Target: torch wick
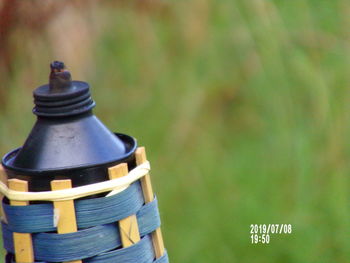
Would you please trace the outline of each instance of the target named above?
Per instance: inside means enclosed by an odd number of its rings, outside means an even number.
[[[64,63],[59,61],[55,61],[50,64],[50,66],[51,70],[49,78],[49,83],[50,91],[54,93],[62,92],[62,90],[71,86],[71,81],[72,81],[70,72],[68,70],[67,71]]]

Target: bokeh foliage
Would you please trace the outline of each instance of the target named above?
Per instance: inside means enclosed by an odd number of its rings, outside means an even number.
[[[151,163],[153,183],[160,203],[163,234],[171,262],[286,262],[330,263],[350,261],[349,220],[349,170],[350,145],[347,137],[349,133],[350,101],[350,7],[347,1],[306,1],[224,0],[218,1],[195,0],[191,1],[120,1],[116,3],[98,2],[62,1],[68,7],[62,7],[39,33],[22,26],[16,27],[8,37],[11,44],[11,71],[1,76],[5,99],[0,114],[0,149],[2,154],[22,144],[35,119],[31,112],[32,103],[31,92],[36,86],[47,82],[48,64],[53,59],[64,60],[75,78],[90,82],[97,106],[94,113],[112,130],[130,134],[136,137],[140,145],[146,145]],[[254,223],[291,223],[294,231],[291,235],[272,235],[270,245],[251,245],[249,225]]]

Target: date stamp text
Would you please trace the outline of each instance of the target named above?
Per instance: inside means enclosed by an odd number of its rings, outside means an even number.
[[[291,234],[292,232],[292,225],[290,224],[251,224],[250,227],[250,232],[251,244],[259,244],[257,243],[265,244],[269,244],[271,235],[276,234]]]

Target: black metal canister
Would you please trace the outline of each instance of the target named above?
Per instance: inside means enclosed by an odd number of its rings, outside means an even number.
[[[92,112],[95,102],[91,99],[89,84],[85,82],[71,80],[71,75],[62,62],[54,61],[51,65],[50,83],[39,87],[33,93],[35,106],[32,112],[37,115],[37,120],[23,146],[8,153],[3,157],[2,162],[9,178],[16,178],[29,181],[29,191],[39,191],[50,190],[50,181],[57,179],[71,179],[74,187],[108,180],[107,168],[122,162],[127,162],[130,170],[135,166],[134,153],[136,149],[136,141],[133,137],[123,134],[110,132],[106,127]]]

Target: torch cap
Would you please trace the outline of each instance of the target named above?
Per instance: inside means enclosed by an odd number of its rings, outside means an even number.
[[[134,153],[137,145],[136,140],[131,136],[118,133],[113,133],[91,112],[95,104],[91,97],[88,83],[80,81],[72,81],[70,73],[65,68],[63,63],[53,62],[51,66],[50,80],[49,84],[41,86],[34,91],[34,98],[35,106],[33,111],[38,117],[36,122],[23,146],[5,155],[2,162],[9,176],[16,179],[20,175],[30,182],[30,188],[34,190],[44,190],[49,188],[49,181],[60,175],[72,179],[73,185],[81,185],[106,180],[107,176],[106,170],[109,166],[124,162],[131,164],[134,162]]]

